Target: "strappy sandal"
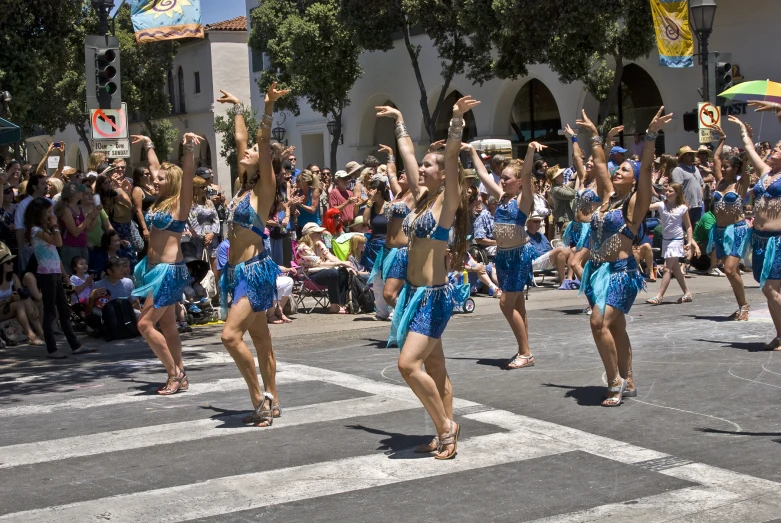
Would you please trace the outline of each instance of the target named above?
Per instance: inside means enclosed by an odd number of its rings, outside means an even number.
[[[440,446],[440,442],[439,438],[435,436],[429,443],[422,444],[416,447],[414,453],[430,453],[438,450]]]
[[[765,345],[764,350],[767,351],[781,351],[781,337],[776,337],[769,343]]]
[[[273,418],[277,418],[281,417],[281,405],[282,404],[278,403],[277,404],[272,406]]]
[[[660,305],[663,303],[662,298],[661,299],[658,295],[646,300],[646,303],[650,304],[655,306]]]
[[[736,314],[734,318],[735,321],[748,321],[749,317],[750,306],[747,304],[742,306],[741,306],[739,310]]]
[[[257,427],[270,427],[273,423],[273,403],[274,399],[273,395],[267,392],[264,392],[261,402],[255,410],[254,413],[242,419],[242,423],[251,424]],[[268,399],[268,408],[264,408]]]
[[[685,294],[678,299],[676,303],[679,304],[688,303],[693,302],[693,296],[690,294]]]
[[[511,370],[534,366],[535,362],[533,355],[525,356],[518,354],[516,354],[512,360],[510,360],[503,368]],[[521,360],[525,360],[525,363],[521,363]]]
[[[274,324],[276,325],[285,323],[284,321],[276,311],[272,314],[268,314],[268,312],[266,313],[267,321],[268,324]]]
[[[186,373],[182,370],[180,370],[180,374],[175,377],[169,377],[164,387],[157,391],[158,395],[172,395],[178,392],[186,392],[189,388],[189,381]]]
[[[439,445],[437,449],[437,454],[433,457],[438,460],[445,460],[454,459],[457,453],[457,443],[460,432],[460,425],[456,425],[455,431],[453,431],[454,421],[450,420],[450,432],[444,437],[439,437]],[[442,454],[444,447],[449,445],[453,445],[452,451],[446,455]]]
[[[620,386],[616,386],[610,387],[607,390],[608,393],[618,393],[618,396],[607,398],[601,403],[601,406],[606,407],[618,407],[622,403],[624,394],[626,390],[627,383],[625,379],[622,379]]]

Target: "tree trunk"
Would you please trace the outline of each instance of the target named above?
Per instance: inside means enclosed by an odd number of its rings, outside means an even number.
[[[436,123],[440,114],[450,84],[455,73],[455,62],[451,62],[451,65],[448,71],[447,75],[432,115],[430,119],[431,125],[429,132],[431,142],[435,141]]]
[[[613,54],[615,61],[615,72],[613,81],[607,98],[601,101],[599,108],[598,121],[601,123],[608,117],[610,109],[619,97],[622,77],[624,66],[622,56],[617,53]]]
[[[337,152],[342,133],[342,108],[338,108],[340,110],[332,112],[335,124],[334,133],[331,137],[330,156],[330,167],[333,173],[338,170],[337,157]]]
[[[420,101],[420,106],[422,111],[424,127],[429,135],[429,140],[433,143],[435,132],[434,125],[428,105],[426,86],[423,81],[418,59],[418,50],[410,43],[409,28],[406,18],[403,14],[404,18],[401,27],[406,47],[411,60],[416,80],[421,94]]]
[[[74,126],[81,140],[85,145],[87,152],[88,156],[92,154],[92,148],[87,131],[83,123]]]

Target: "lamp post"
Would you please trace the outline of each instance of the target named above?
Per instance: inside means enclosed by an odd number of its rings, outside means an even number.
[[[717,6],[715,0],[690,0],[690,21],[700,43],[700,57],[703,73],[703,93],[705,102],[710,100],[708,76],[708,62],[709,58],[708,45],[708,40],[713,28],[714,19]]]
[[[332,120],[328,122],[326,126],[329,133],[329,135],[333,136],[336,131],[336,125],[337,127],[336,121]],[[343,144],[343,135],[340,134],[338,142],[340,145]]]
[[[273,128],[271,132],[273,138],[278,142],[283,143],[287,146],[287,142],[285,140],[286,132],[285,128],[280,126],[276,126],[278,127]]]
[[[100,22],[100,35],[105,36],[108,32],[108,20],[111,10],[114,6],[114,0],[92,0],[92,5],[98,15]]]

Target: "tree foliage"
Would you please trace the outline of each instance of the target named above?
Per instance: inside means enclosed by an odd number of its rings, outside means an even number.
[[[252,11],[249,44],[258,54],[265,53],[270,61],[270,67],[264,71],[258,83],[263,93],[273,81],[278,81],[281,87],[291,89],[291,95],[280,99],[276,104],[276,110],[288,110],[299,115],[298,98],[304,98],[312,109],[337,122],[331,145],[331,164],[336,166],[336,154],[341,132],[343,110],[350,103],[349,92],[362,71],[358,62],[360,51],[350,26],[341,22],[339,0],[301,0],[294,2],[287,0],[264,0],[259,7]]]
[[[173,150],[174,143],[179,139],[179,131],[168,119],[163,119],[155,121],[145,120],[143,134],[150,137],[155,146],[156,153],[160,159],[166,160]]]
[[[441,111],[450,109],[442,106],[452,80],[455,76],[464,74],[468,79],[481,84],[493,77],[493,61],[491,55],[491,39],[481,29],[486,19],[483,14],[490,12],[492,0],[341,0],[343,23],[360,29],[355,32],[357,42],[364,48],[371,51],[387,51],[394,48],[396,41],[401,38],[410,58],[420,93],[420,102],[425,128],[431,141],[435,141],[435,125]],[[432,111],[429,107],[427,87],[423,79],[419,61],[422,46],[412,43],[412,36],[419,33],[425,34],[431,39],[441,61],[440,68],[443,85]]]
[[[235,129],[234,125],[235,115],[235,107],[231,107],[228,111],[226,117],[221,116],[215,117],[214,130],[222,135],[222,141],[220,155],[226,159],[231,171],[231,180],[235,180],[238,176],[238,163],[237,152],[235,142]],[[242,104],[243,115],[247,131],[248,148],[254,146],[259,126],[257,119],[257,112],[253,111],[251,107]]]

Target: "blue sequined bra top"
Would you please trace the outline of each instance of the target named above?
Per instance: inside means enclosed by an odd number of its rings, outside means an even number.
[[[401,201],[392,202],[386,205],[384,212],[385,216],[388,220],[395,219],[404,219],[411,212],[405,201],[401,200]]]
[[[527,237],[525,227],[527,219],[527,215],[519,209],[516,197],[511,197],[507,202],[498,204],[495,214],[494,233],[494,238],[498,240],[503,239],[513,239],[524,240],[524,244]]]
[[[754,186],[752,190],[755,200],[761,198],[775,199],[781,197],[781,177],[775,179],[769,186],[765,187],[765,179],[767,175],[766,173]]]
[[[414,237],[419,238],[427,238],[446,242],[449,238],[449,229],[443,227],[438,224],[429,207],[417,219],[417,215],[410,213],[406,216],[402,224],[402,228],[405,234],[408,238],[412,239],[411,230],[414,225]]]
[[[170,213],[163,211],[158,211],[154,212],[150,209],[145,216],[145,221],[148,228],[152,228],[160,230],[165,230],[174,233],[182,233],[187,225],[187,220],[175,220]]]
[[[632,240],[637,236],[628,228],[624,218],[622,209],[615,209],[602,214],[598,210],[591,216],[591,259],[596,263],[600,263],[609,257],[615,256],[621,249],[621,241],[620,234]]]
[[[255,233],[263,239],[267,238],[265,231],[265,225],[252,206],[250,202],[250,191],[242,195],[237,195],[230,204],[228,215],[226,219],[227,228],[230,234],[234,225],[248,229]]]
[[[742,214],[743,208],[743,203],[742,199],[738,193],[734,191],[728,191],[723,194],[715,190],[713,194],[714,206],[714,210],[717,212],[722,212],[730,214]]]
[[[601,203],[600,199],[596,193],[592,188],[587,188],[578,194],[575,201],[575,206],[576,210],[588,212],[593,210],[595,204]]]

